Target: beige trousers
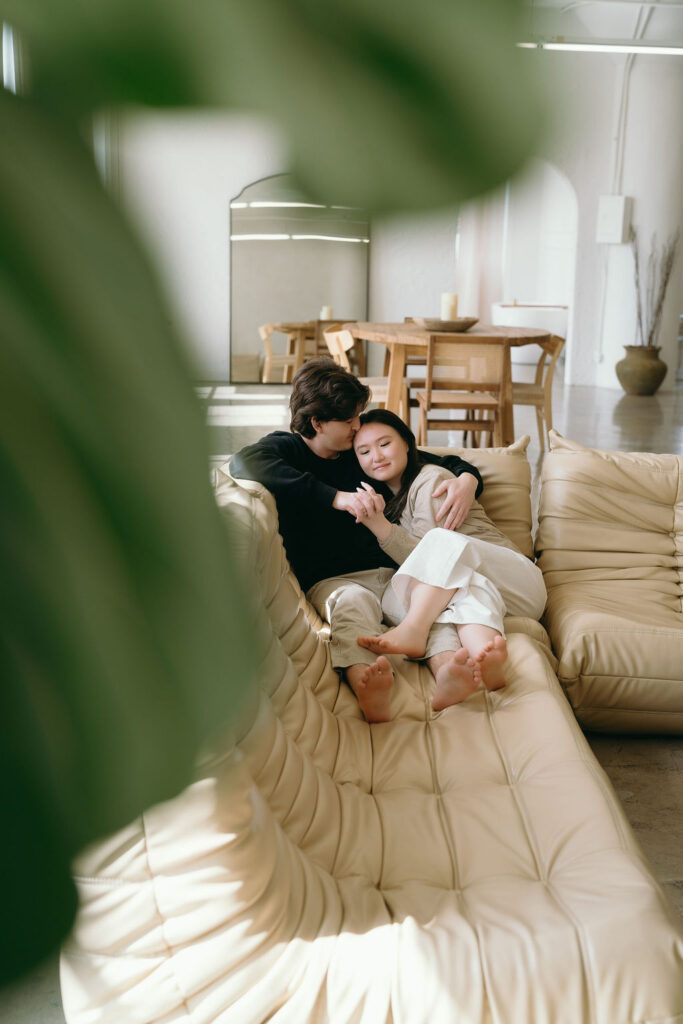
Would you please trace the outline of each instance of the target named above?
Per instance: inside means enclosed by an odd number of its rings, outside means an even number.
[[[306,596],[321,616],[331,624],[331,654],[333,667],[342,669],[354,664],[373,664],[377,655],[357,644],[357,636],[373,636],[382,633],[386,625],[395,626],[406,616],[406,610],[390,584],[396,570],[387,568],[357,572],[321,581],[309,589]],[[456,651],[462,646],[453,623],[435,623],[430,631],[425,658],[447,651]]]

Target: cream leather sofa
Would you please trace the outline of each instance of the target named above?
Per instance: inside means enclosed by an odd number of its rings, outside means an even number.
[[[196,782],[183,793],[85,852],[75,867],[83,906],[62,960],[63,1001],[68,1024],[323,1024],[663,1024],[683,1021],[683,939],[678,918],[655,881],[607,780],[582,735],[554,673],[556,663],[543,628],[531,620],[508,619],[509,686],[495,693],[480,692],[437,715],[430,710],[431,677],[424,667],[394,658],[397,676],[391,723],[369,726],[329,663],[325,627],[305,601],[286,563],[272,499],[258,484],[238,485],[219,472],[217,495],[257,583],[264,654],[259,689],[251,694],[241,721],[200,767]],[[493,519],[531,553],[529,470],[523,442],[509,449],[467,452],[485,476],[484,504]]]
[[[559,663],[558,675],[579,721],[588,729],[683,734],[683,456],[602,451],[586,448],[551,431],[551,453],[544,459],[536,547],[549,594],[544,619]]]

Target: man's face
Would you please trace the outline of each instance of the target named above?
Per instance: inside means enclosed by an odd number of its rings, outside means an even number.
[[[348,450],[352,447],[354,437],[360,427],[359,414],[347,420],[337,420],[321,421],[316,419],[312,421],[316,434],[316,447],[320,453],[329,456]]]

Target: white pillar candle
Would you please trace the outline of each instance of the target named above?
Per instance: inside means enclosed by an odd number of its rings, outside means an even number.
[[[456,319],[458,314],[458,298],[457,294],[451,293],[441,293],[441,319],[445,321],[451,321]]]
[[[321,308],[319,320],[333,320],[333,309],[330,305],[326,305]]]

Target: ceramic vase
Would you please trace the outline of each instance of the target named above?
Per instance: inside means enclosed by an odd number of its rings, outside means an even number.
[[[625,345],[626,356],[615,364],[615,372],[624,391],[629,395],[653,395],[662,383],[667,373],[667,364],[659,358],[660,347]]]

